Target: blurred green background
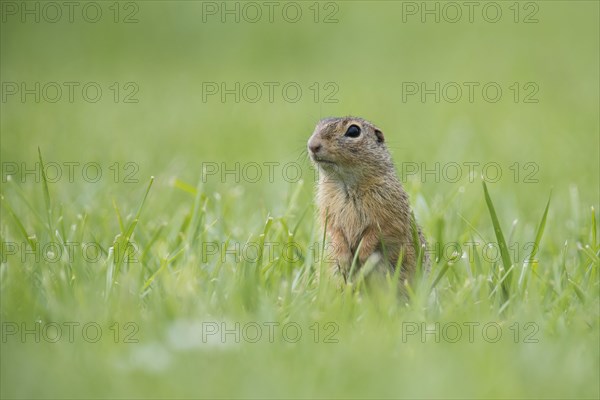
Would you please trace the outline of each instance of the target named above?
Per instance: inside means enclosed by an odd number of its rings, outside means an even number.
[[[138,1],[77,3],[71,23],[64,5],[61,19],[51,23],[56,11],[42,2],[2,2],[0,70],[2,84],[1,123],[2,193],[31,235],[39,226],[24,197],[43,215],[42,183],[22,173],[23,165],[31,169],[38,160],[38,146],[46,162],[99,163],[104,174],[98,184],[85,181],[78,166],[72,184],[65,177],[48,186],[60,219],[75,225],[79,214],[87,215],[86,235],[109,245],[119,231],[113,201],[129,219],[136,211],[151,175],[156,178],[137,232],[148,244],[157,226],[167,227],[158,236],[156,253],[165,253],[193,199],[174,181],[196,186],[207,163],[230,169],[253,161],[264,167],[258,183],[210,174],[199,187],[217,206],[205,223],[217,225],[223,238],[242,240],[260,232],[267,216],[286,216],[292,192],[299,190],[289,226],[303,220],[299,233],[306,242],[315,239],[311,211],[314,177],[305,154],[305,144],[319,118],[355,114],[376,123],[383,131],[400,173],[410,163],[417,163],[420,172],[404,179],[418,218],[430,239],[443,218],[445,238],[470,237],[461,215],[488,233],[492,232],[483,203],[478,167],[471,183],[465,166],[457,183],[419,173],[449,163],[499,163],[503,177],[489,185],[505,230],[518,219],[517,235],[532,237],[551,189],[553,196],[543,253],[551,266],[557,265],[565,240],[573,257],[578,242],[589,236],[589,206],[598,207],[600,172],[599,155],[599,3],[594,1],[495,2],[502,12],[497,22],[487,21],[496,14],[489,2],[476,2],[471,21],[464,3],[371,1],[275,3],[271,22],[266,2]],[[588,302],[572,313],[571,299],[528,306],[512,318],[526,321],[537,316],[548,324],[546,347],[482,344],[432,347],[419,343],[413,347],[397,342],[400,321],[388,322],[385,310],[341,302],[331,309],[320,303],[315,312],[310,292],[281,310],[278,295],[261,297],[257,310],[231,299],[227,282],[213,297],[172,277],[147,299],[121,281],[122,298],[104,303],[93,295],[96,283],[58,285],[67,295],[55,287],[40,300],[28,291],[29,276],[9,272],[16,262],[2,264],[2,320],[139,320],[142,344],[134,350],[111,343],[75,346],[2,343],[2,397],[167,397],[291,396],[296,397],[598,397],[598,283],[592,284]],[[341,346],[242,346],[240,352],[212,350],[199,354],[171,353],[159,344],[177,318],[228,319],[233,315],[242,318],[312,321],[342,318]],[[434,319],[489,321],[502,316],[496,308],[480,305],[475,297],[462,311],[462,280],[456,279],[448,285],[449,306],[436,308]],[[464,90],[456,102],[407,94],[407,83],[434,85],[456,83]],[[263,95],[255,102],[230,94],[206,94],[207,84],[234,86],[260,85]],[[21,85],[31,88],[55,82],[64,90],[56,103],[28,94],[22,102]],[[19,230],[3,207],[2,240],[15,240]],[[282,178],[285,163],[299,163],[304,185]],[[102,87],[99,102],[86,102],[80,89],[90,81]],[[498,102],[485,101],[481,88],[492,81],[503,90]],[[287,101],[281,87],[291,83],[303,90],[297,102]],[[23,196],[6,181],[7,168],[20,167],[13,179]],[[81,11],[87,9],[92,17],[97,7],[102,13],[97,22],[87,22]],[[277,163],[273,182],[267,180],[265,163]],[[408,314],[417,320],[433,310],[424,306]],[[63,82],[77,82],[72,103]],[[471,103],[464,82],[477,82]],[[39,8],[39,23],[34,14],[21,15],[24,7]],[[270,102],[265,81],[276,85]],[[463,16],[451,23],[457,4]],[[257,22],[246,21],[254,18],[257,5],[262,13]],[[423,13],[424,8],[439,10],[439,16]],[[301,15],[297,22],[288,22],[299,8]],[[158,268],[158,260],[149,270],[144,281]],[[123,181],[130,171],[135,183]],[[525,102],[534,87],[533,103]],[[114,163],[121,174],[114,180]]]
[[[256,23],[245,23],[243,9],[252,17],[246,3],[238,3],[240,23],[234,23],[236,15],[206,14],[207,2],[153,2],[120,4],[120,21],[132,12],[138,23],[114,23],[114,8],[102,2],[103,17],[96,23],[86,23],[76,7],[72,24],[65,15],[58,23],[19,22],[19,16],[7,15],[2,27],[2,81],[28,84],[54,82],[97,82],[104,91],[99,103],[88,104],[76,88],[74,104],[67,102],[66,90],[59,102],[21,103],[17,93],[2,103],[2,159],[6,161],[35,161],[38,145],[50,161],[96,161],[109,165],[114,161],[133,161],[140,165],[140,176],[156,175],[160,179],[167,169],[195,180],[202,161],[295,161],[319,118],[333,115],[358,115],[377,123],[385,133],[397,161],[436,162],[499,162],[506,177],[513,162],[536,162],[539,167],[539,185],[511,185],[525,194],[555,186],[559,190],[576,181],[588,202],[596,200],[598,176],[598,5],[594,2],[539,2],[537,11],[520,3],[520,21],[533,12],[538,23],[515,23],[514,4],[501,3],[502,17],[498,23],[485,22],[483,4],[473,9],[473,23],[469,22],[468,9],[462,5],[462,18],[456,23],[445,22],[453,10],[438,2],[440,23],[434,21],[435,15],[408,15],[406,2],[348,2],[319,4],[319,21],[332,13],[338,23],[315,23],[314,3],[299,2],[303,17],[296,24],[284,21],[283,4],[273,9],[273,23],[269,23],[268,8],[260,3],[263,17]],[[431,94],[423,104],[416,94],[403,103],[402,82],[459,83],[465,91],[458,103],[434,102]],[[202,101],[202,82],[257,83],[265,89],[260,100],[253,104],[228,95],[224,104],[216,94]],[[139,88],[137,104],[114,103],[110,86],[117,81],[121,87],[121,100],[128,91],[122,85],[133,81]],[[504,91],[500,101],[491,104],[482,99],[481,86],[496,81]],[[297,82],[303,91],[299,101],[293,104],[284,100],[280,89],[288,82]],[[527,82],[538,84],[537,104],[523,103]],[[333,82],[339,90],[332,97],[338,103],[326,103],[326,82]],[[479,82],[473,103],[469,103],[464,82]],[[264,82],[278,82],[273,103],[269,102]],[[521,86],[520,101],[515,104],[510,87],[517,81]],[[439,185],[423,185],[424,194],[435,194]],[[310,88],[316,81],[320,89],[318,102]]]

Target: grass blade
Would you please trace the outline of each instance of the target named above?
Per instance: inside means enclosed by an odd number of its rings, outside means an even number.
[[[113,199],[113,207],[116,213],[119,226],[121,233],[123,234],[125,233],[125,229],[122,217],[119,209],[114,198]]]
[[[533,249],[528,259],[528,263],[532,262],[539,249],[539,245],[544,231],[548,212],[552,196],[552,192],[551,192],[548,199],[544,212],[537,231]]]
[[[176,178],[171,182],[174,187],[191,194],[196,197],[198,191],[197,188],[187,183]]]
[[[595,251],[598,247],[597,236],[597,227],[595,211],[594,207],[592,205],[591,209],[592,219],[592,244]]]
[[[433,290],[445,274],[450,266],[450,262],[449,260],[445,262],[445,263],[436,277],[433,282],[431,286],[431,290]]]
[[[19,231],[20,231],[25,241],[29,243],[32,249],[36,249],[36,244],[32,238],[30,238],[24,226],[11,207],[4,197],[4,196],[0,195],[0,199],[6,210],[11,216],[15,222]]]
[[[359,252],[360,252],[363,241],[361,238],[354,255],[350,269],[350,271],[348,275],[348,279],[352,279],[352,277],[354,273],[354,271],[358,263]]]
[[[256,274],[260,273],[264,254],[264,246],[268,232],[269,232],[273,222],[273,217],[268,216],[264,226],[263,233],[259,237],[259,252],[256,265]]]
[[[319,281],[318,294],[319,298],[322,295],[324,286],[324,270],[323,266],[325,257],[325,252],[327,236],[327,229],[329,218],[328,209],[326,212],[322,238],[320,251],[319,258],[319,269],[317,272]]]
[[[142,210],[150,190],[154,181],[154,177],[152,176],[148,185],[144,196],[139,206],[134,219],[131,222],[125,232],[118,235],[113,243],[113,251],[112,255],[113,259],[111,265],[109,265],[107,280],[107,296],[115,278],[117,276],[124,261],[129,258],[129,252],[136,247],[130,243],[130,239],[137,224]]]
[[[41,173],[43,181],[43,189],[44,199],[46,207],[46,211],[48,222],[48,228],[51,236],[53,236],[52,217],[52,211],[49,191],[45,170],[40,148],[38,146],[38,153],[40,164]]]
[[[482,181],[484,191],[485,199],[492,222],[495,234],[500,250],[502,262],[505,270],[511,272],[506,274],[502,283],[503,294],[506,300],[508,298],[512,271],[510,270],[512,263],[506,242],[492,201],[487,188],[485,181]]]
[[[518,284],[519,288],[523,288],[524,286],[526,274],[529,267],[533,265],[535,256],[539,249],[539,245],[544,232],[548,212],[550,203],[551,202],[552,192],[551,192],[548,199],[542,218],[538,226],[534,244],[533,249],[526,261],[523,263],[523,267],[520,275]]]
[[[186,240],[188,247],[187,251],[191,251],[194,246],[199,235],[200,229],[203,223],[206,211],[206,206],[208,199],[201,189],[202,187],[202,181],[199,181],[196,189],[195,190],[195,195],[193,207],[191,211],[191,216],[187,227]]]

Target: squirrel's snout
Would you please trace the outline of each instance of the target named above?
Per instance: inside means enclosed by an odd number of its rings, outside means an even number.
[[[322,146],[320,145],[322,144],[311,144],[310,143],[309,148],[312,153],[318,153]]]
[[[321,142],[320,144],[318,140],[311,140],[313,139],[309,140],[308,145],[309,150],[314,154],[318,153],[322,147]]]

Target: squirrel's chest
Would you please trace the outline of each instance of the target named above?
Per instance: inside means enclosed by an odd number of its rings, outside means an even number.
[[[338,190],[324,190],[319,193],[319,200],[322,217],[327,218],[328,226],[336,230],[341,230],[346,238],[351,241],[356,240],[370,223],[370,219],[362,201],[359,197],[347,192]]]

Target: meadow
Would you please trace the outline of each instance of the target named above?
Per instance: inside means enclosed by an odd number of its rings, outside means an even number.
[[[478,2],[471,9],[462,2],[199,2],[195,1],[75,2],[72,9],[59,2],[2,2],[0,31],[1,119],[1,212],[0,317],[2,325],[0,395],[4,398],[600,398],[600,244],[598,224],[600,203],[600,3],[592,1]],[[397,297],[393,276],[382,287],[372,288],[359,279],[340,289],[324,273],[331,265],[313,203],[315,172],[306,156],[306,142],[320,117],[358,115],[376,123],[383,131],[433,258],[431,271],[403,284],[408,297]]]

